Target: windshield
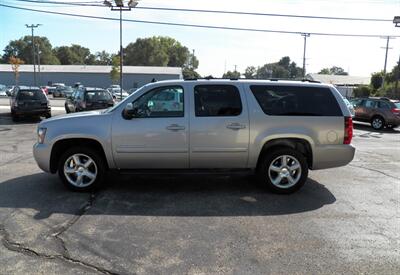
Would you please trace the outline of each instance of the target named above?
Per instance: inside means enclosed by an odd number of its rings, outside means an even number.
[[[132,97],[132,95],[133,95],[140,91],[148,85],[145,85],[135,91],[127,97],[126,97],[121,101],[112,107],[105,110],[104,113],[108,113],[112,112],[119,107],[119,106]]]
[[[46,100],[46,98],[42,91],[38,90],[20,90],[17,95],[17,99],[20,100]]]
[[[397,109],[398,107],[400,110],[400,101],[398,102],[394,102],[394,103]]]

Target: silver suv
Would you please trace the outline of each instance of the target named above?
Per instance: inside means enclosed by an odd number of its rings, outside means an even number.
[[[290,193],[299,189],[306,181],[309,169],[323,169],[347,165],[353,158],[356,149],[351,145],[352,133],[352,122],[351,115],[339,92],[331,85],[295,81],[217,80],[177,80],[152,83],[139,89],[115,106],[107,110],[86,112],[59,116],[42,121],[38,126],[38,141],[34,146],[34,156],[40,168],[47,172],[58,173],[63,183],[72,190],[83,191],[98,188],[104,182],[108,169],[134,173],[149,172],[216,172],[237,170],[255,172],[259,181],[276,193]],[[167,93],[175,102],[160,100]]]

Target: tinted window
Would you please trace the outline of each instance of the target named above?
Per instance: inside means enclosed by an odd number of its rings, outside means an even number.
[[[329,88],[311,87],[284,86],[254,85],[250,87],[252,92],[265,114],[270,115],[293,116],[342,116],[341,110],[334,96]]]
[[[400,108],[400,102],[394,102],[394,103],[396,107],[396,108]]]
[[[378,107],[384,109],[389,109],[391,108],[389,104],[389,103],[381,101],[378,102]]]
[[[112,99],[112,97],[110,93],[106,91],[87,91],[85,94],[85,99],[89,102],[106,101],[111,101]]]
[[[182,87],[178,86],[169,86],[167,87],[162,87],[156,88],[146,93],[139,98],[133,102],[133,106],[136,110],[136,117],[184,117],[184,92]]]
[[[199,85],[194,87],[195,103],[195,115],[200,117],[209,116],[238,116],[242,111],[242,107],[240,95],[238,90],[235,86],[229,85]]]
[[[372,100],[366,100],[365,105],[365,107],[370,108],[376,108],[377,106],[377,102]]]
[[[20,100],[46,100],[46,98],[42,91],[40,90],[19,90],[17,94],[17,99]]]

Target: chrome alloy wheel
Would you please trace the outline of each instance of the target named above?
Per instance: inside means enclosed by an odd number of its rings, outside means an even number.
[[[97,167],[95,162],[88,156],[84,154],[79,154],[79,153],[71,156],[65,161],[64,166],[64,174],[69,183],[77,187],[81,188],[86,187],[92,184],[96,180],[97,174]]]
[[[380,129],[382,127],[383,123],[382,119],[378,118],[374,118],[372,122],[372,124],[373,128],[378,129]]]
[[[302,169],[299,161],[295,157],[288,155],[283,155],[274,159],[271,163],[268,169],[268,175],[270,180],[272,184],[279,188],[283,188],[286,189],[291,187],[297,184],[301,177]]]

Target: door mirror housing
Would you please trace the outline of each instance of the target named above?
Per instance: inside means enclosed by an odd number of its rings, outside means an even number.
[[[137,108],[134,108],[134,107],[132,103],[128,103],[125,107],[123,111],[123,117],[126,119],[131,119],[135,117],[137,113]]]

